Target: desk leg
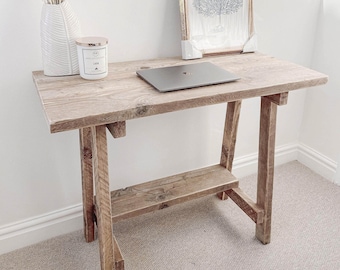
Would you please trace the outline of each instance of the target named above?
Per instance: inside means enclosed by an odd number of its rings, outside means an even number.
[[[113,243],[114,243],[112,231],[111,208],[111,200],[109,186],[108,163],[106,132],[106,126],[91,127],[92,132],[93,166],[96,196],[96,211],[99,243],[101,267],[102,270],[115,269],[114,247]]]
[[[90,242],[94,241],[94,221],[93,217],[94,213],[93,209],[94,205],[93,198],[94,194],[93,187],[93,179],[92,156],[92,137],[91,128],[84,128],[79,130],[80,144],[81,161],[82,183],[83,210],[84,222],[84,234],[86,242]]]
[[[221,153],[220,164],[230,171],[232,171],[232,167],[234,156],[235,148],[237,133],[239,118],[241,106],[241,101],[236,101],[234,102],[229,102],[227,105],[227,111],[225,120],[224,133]],[[227,194],[224,192],[218,194],[218,197],[223,200],[227,199]]]
[[[268,97],[262,97],[261,100],[260,135],[259,142],[258,173],[257,192],[257,205],[264,210],[264,216],[263,223],[256,224],[256,237],[264,244],[270,243],[271,231],[272,198],[273,190],[274,163],[275,145],[276,116],[277,114],[277,105],[272,102]]]

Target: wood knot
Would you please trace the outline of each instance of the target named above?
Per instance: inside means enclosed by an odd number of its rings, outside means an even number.
[[[162,203],[159,208],[160,209],[168,208],[170,206],[168,204],[164,203]]]
[[[162,194],[157,196],[157,200],[163,200],[167,197],[166,196],[165,194]]]
[[[123,188],[112,192],[111,196],[113,197],[111,198],[116,198],[127,195],[128,194],[129,194],[133,193],[133,189],[130,187],[125,187],[127,188]]]
[[[166,200],[170,197],[172,196],[171,191],[165,191],[164,188],[158,188],[160,189],[156,189],[152,190],[152,193],[148,194],[148,201],[157,202],[161,202]]]
[[[136,111],[137,109],[136,114],[139,116],[143,116],[148,110],[147,106],[145,105],[139,104],[141,105],[137,105]]]
[[[86,159],[92,159],[92,153],[91,149],[87,148],[84,148],[83,151],[83,158]]]

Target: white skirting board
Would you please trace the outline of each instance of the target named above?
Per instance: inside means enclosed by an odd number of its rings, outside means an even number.
[[[258,153],[251,154],[235,158],[233,164],[233,168],[232,172],[237,178],[241,178],[257,172],[258,162],[257,163],[258,157]],[[299,145],[294,143],[295,144],[289,144],[281,146],[277,146],[275,150],[275,166],[281,165],[291,161],[297,160],[298,155],[297,150]]]
[[[330,159],[324,155],[310,147],[304,144],[299,143],[297,151],[298,155],[298,161],[306,166],[326,179],[340,186],[340,182],[339,175],[340,165],[335,161]]]
[[[81,229],[83,225],[82,204],[75,205],[65,208],[28,219],[13,223],[0,227],[0,254],[2,254],[24,247],[61,235]]]
[[[0,227],[0,254],[2,254],[49,239],[56,236],[82,229],[83,227],[82,205],[78,204],[62,209],[15,223],[10,224]],[[310,168],[328,180],[340,185],[339,176],[339,168],[337,172],[337,162],[333,161],[311,148],[303,144],[296,143],[276,147],[275,156],[275,165],[277,166],[292,161],[297,160],[306,166]],[[240,178],[257,172],[257,153],[247,155],[234,159],[233,174]]]

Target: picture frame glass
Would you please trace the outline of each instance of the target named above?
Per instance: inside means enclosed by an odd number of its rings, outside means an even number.
[[[204,54],[228,52],[242,52],[245,46],[254,33],[252,7],[252,0],[180,0],[182,27],[182,40],[190,41],[190,46]]]

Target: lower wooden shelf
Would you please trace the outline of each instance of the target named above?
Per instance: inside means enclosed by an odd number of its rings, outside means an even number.
[[[117,190],[111,192],[112,216],[112,222],[116,222],[121,220],[168,207],[177,204],[197,198],[238,187],[238,181],[227,169],[220,165],[215,165],[208,167],[188,172],[140,184],[126,188]]]

